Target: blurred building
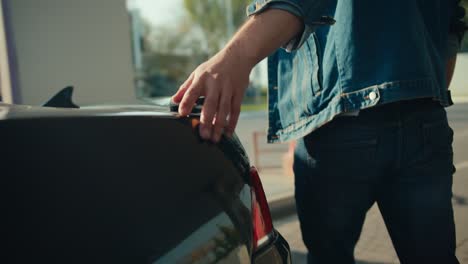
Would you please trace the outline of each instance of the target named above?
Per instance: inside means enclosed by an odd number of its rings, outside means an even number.
[[[2,0],[2,4],[7,26],[10,60],[12,81],[13,103],[40,105],[62,88],[70,85],[75,86],[75,100],[77,104],[82,105],[109,103],[135,103],[135,92],[130,34],[130,23],[125,0],[102,0],[98,1],[90,0],[43,0],[39,1],[23,0]]]

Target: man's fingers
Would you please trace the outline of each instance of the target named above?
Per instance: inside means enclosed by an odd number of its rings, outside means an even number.
[[[219,102],[219,94],[217,89],[208,89],[208,90],[205,96],[205,100],[202,109],[200,120],[201,124],[200,125],[200,134],[202,138],[206,140],[211,140],[212,134],[213,120],[217,110]]]
[[[231,137],[234,132],[237,125],[240,114],[241,108],[241,103],[242,99],[237,96],[233,96],[235,97],[232,97],[231,109],[230,111],[228,124],[225,129],[225,132],[228,137]]]
[[[220,139],[224,128],[226,126],[226,122],[227,116],[231,109],[231,98],[230,89],[224,89],[225,93],[223,93],[220,97],[220,102],[218,106],[218,110],[216,114],[216,119],[214,125],[212,139],[212,141],[217,142],[219,142]]]
[[[183,116],[188,115],[192,110],[197,100],[200,96],[201,95],[203,86],[199,79],[194,79],[183,96],[179,106],[179,114]]]
[[[174,96],[173,94],[172,101],[176,103],[180,103],[185,93],[192,83],[194,75],[194,73],[192,73],[189,77],[179,88],[179,89]]]

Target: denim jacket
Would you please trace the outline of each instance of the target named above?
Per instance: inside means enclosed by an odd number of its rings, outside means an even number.
[[[338,115],[396,101],[429,97],[445,106],[451,105],[451,99],[446,87],[445,69],[447,58],[454,55],[449,53],[449,30],[457,34],[459,41],[462,37],[465,27],[459,25],[464,15],[464,10],[459,8],[457,0],[397,0],[387,1],[364,0],[257,0],[247,7],[247,15],[253,15],[269,8],[283,9],[301,18],[304,23],[304,31],[268,58],[268,87],[269,119],[268,142],[282,142],[302,137],[329,122]]]

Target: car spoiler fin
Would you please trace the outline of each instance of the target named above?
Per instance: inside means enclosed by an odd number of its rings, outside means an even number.
[[[73,103],[72,99],[74,87],[72,86],[68,86],[60,91],[55,95],[48,101],[42,106],[47,107],[68,108],[79,108],[79,106]]]

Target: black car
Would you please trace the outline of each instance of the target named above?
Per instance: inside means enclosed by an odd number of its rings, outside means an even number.
[[[258,174],[250,164],[242,145],[236,137],[224,138],[217,144],[201,140],[198,133],[199,117],[195,114],[184,118],[164,107],[150,106],[119,106],[76,108],[41,107],[0,104],[0,170],[2,183],[1,200],[1,217],[2,263],[290,263],[289,245],[273,227],[268,206]]]

